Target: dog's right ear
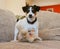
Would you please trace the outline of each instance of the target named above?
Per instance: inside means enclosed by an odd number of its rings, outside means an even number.
[[[22,7],[22,9],[25,13],[26,11],[26,6]]]
[[[25,5],[27,6],[22,7],[22,9],[25,13],[26,12],[29,6],[30,5]]]

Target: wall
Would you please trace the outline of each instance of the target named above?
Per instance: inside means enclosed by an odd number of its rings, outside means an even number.
[[[15,15],[25,15],[23,11],[22,10],[22,6],[24,6],[26,1],[24,0],[0,0],[0,9],[4,9],[12,11]],[[39,6],[48,6],[49,5],[60,4],[60,0],[36,0],[38,1],[34,0],[32,3],[33,4],[35,4]],[[31,0],[29,0],[29,1],[30,1]],[[30,4],[31,4],[31,3],[30,3]]]
[[[25,15],[23,11],[22,10],[22,6],[25,6],[25,0],[0,0],[0,9],[8,10],[11,11],[16,15]]]
[[[44,6],[55,5],[56,4],[60,4],[60,0],[36,0],[38,1],[34,0],[32,3],[32,5]]]
[[[22,6],[26,5],[25,4],[25,0],[5,0],[6,7],[4,8],[11,11],[16,15],[24,15],[23,11],[22,10]]]
[[[37,5],[41,7],[41,10],[47,10],[48,8],[52,8],[54,12],[56,12],[60,13],[60,0],[36,0],[38,1],[34,0],[31,5]]]
[[[5,0],[0,0],[0,9],[4,9],[5,7]]]
[[[60,4],[56,4],[58,5],[53,5],[45,6],[41,6],[41,8],[40,9],[45,11],[50,8],[54,9],[53,10],[53,12],[55,12],[60,13]]]

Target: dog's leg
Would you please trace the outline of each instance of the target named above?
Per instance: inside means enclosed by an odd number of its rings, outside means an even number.
[[[15,41],[17,40],[18,30],[15,26],[14,38],[14,42]]]
[[[42,39],[43,38],[39,37],[38,33],[38,29],[37,28],[35,35],[37,40],[38,40],[42,41]]]

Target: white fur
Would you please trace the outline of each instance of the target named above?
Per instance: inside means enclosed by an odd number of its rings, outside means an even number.
[[[28,21],[32,21],[31,22],[35,20],[35,16],[33,12],[31,11],[33,10],[31,6],[29,9],[29,12],[26,17],[30,20]],[[32,18],[29,18],[30,13],[32,16]]]
[[[28,17],[30,13],[33,17],[34,15],[35,14],[31,11],[33,10],[31,6],[29,9],[29,14],[28,12],[27,17]]]
[[[34,29],[35,31],[36,36],[38,36],[38,22],[37,21],[33,24],[28,24],[26,18],[25,18],[21,20],[19,20],[16,24],[15,29],[15,33],[14,40],[16,40],[16,37],[18,33],[21,29],[19,28],[22,28],[28,30]],[[20,30],[19,31],[19,29],[20,29]]]

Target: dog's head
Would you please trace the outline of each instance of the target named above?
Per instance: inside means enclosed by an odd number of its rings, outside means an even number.
[[[23,10],[26,14],[29,19],[33,19],[36,18],[36,14],[40,9],[40,7],[35,5],[33,6],[25,5],[27,6],[22,7]]]

